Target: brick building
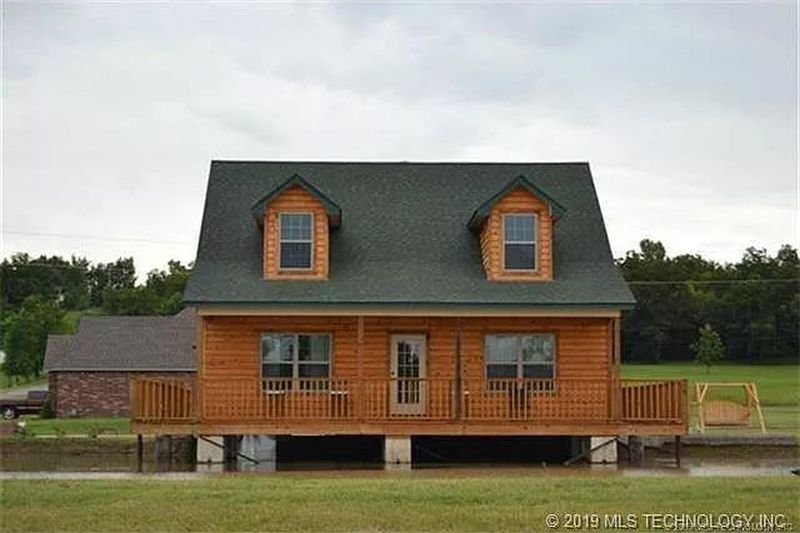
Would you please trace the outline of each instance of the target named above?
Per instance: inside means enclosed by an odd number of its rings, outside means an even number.
[[[194,345],[196,341],[196,314],[194,309],[188,308],[176,315],[164,317],[140,316],[88,316],[81,319],[77,333],[73,335],[49,335],[45,359],[45,369],[48,373],[49,390],[57,417],[82,416],[116,416],[129,414],[130,380],[138,376],[167,377],[181,377],[195,374]]]

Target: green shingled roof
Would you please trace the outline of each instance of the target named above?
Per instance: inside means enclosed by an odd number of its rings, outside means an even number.
[[[518,188],[523,188],[546,203],[549,207],[550,211],[555,218],[559,218],[565,213],[565,208],[541,189],[524,176],[519,176],[512,180],[474,211],[467,226],[476,231],[489,216],[494,205],[510,192]]]
[[[184,296],[189,303],[285,304],[464,305],[547,307],[595,306],[628,307],[635,301],[613,262],[589,167],[586,163],[374,163],[212,161],[197,259]],[[537,189],[561,216],[553,230],[554,280],[549,282],[488,282],[482,269],[478,239],[467,223],[501,191],[521,178]],[[296,175],[342,212],[342,226],[330,234],[330,278],[326,281],[263,280],[262,274],[262,231],[251,215],[251,208]]]
[[[262,223],[266,206],[274,199],[280,196],[282,192],[293,187],[300,187],[308,192],[322,203],[330,220],[330,225],[337,228],[341,221],[341,208],[324,193],[301,176],[297,174],[295,174],[256,202],[250,209],[258,224]]]

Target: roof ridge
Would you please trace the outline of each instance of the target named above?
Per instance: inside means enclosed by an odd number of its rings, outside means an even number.
[[[346,165],[360,164],[369,165],[475,165],[482,166],[515,165],[590,165],[590,161],[468,161],[425,161],[403,160],[288,160],[234,159],[211,159],[212,164],[224,163],[228,164],[232,163],[241,164],[267,163],[272,164],[313,164]]]

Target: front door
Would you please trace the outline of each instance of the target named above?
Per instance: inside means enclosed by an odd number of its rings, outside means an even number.
[[[398,334],[391,336],[391,373],[390,402],[392,414],[424,414],[426,410],[426,343],[425,335],[419,334]]]

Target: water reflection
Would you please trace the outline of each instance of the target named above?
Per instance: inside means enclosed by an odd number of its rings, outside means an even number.
[[[676,466],[671,452],[649,450],[644,467],[631,468],[623,461],[615,465],[596,465],[578,464],[567,467],[552,463],[520,464],[479,464],[445,463],[384,466],[381,462],[364,463],[342,462],[274,462],[264,461],[257,463],[240,458],[236,465],[176,463],[168,465],[145,461],[143,474],[136,473],[136,450],[128,445],[95,447],[84,445],[83,449],[49,446],[39,449],[35,446],[15,446],[10,450],[3,442],[0,457],[0,479],[127,479],[149,476],[161,479],[200,479],[207,476],[224,475],[292,475],[301,476],[310,474],[336,477],[406,475],[447,478],[493,476],[498,474],[528,476],[534,475],[565,476],[579,475],[648,476],[676,475],[683,476],[776,476],[791,475],[791,470],[800,466],[797,447],[733,447],[717,448],[685,446],[681,468]],[[147,453],[146,458],[152,458],[153,454]]]

